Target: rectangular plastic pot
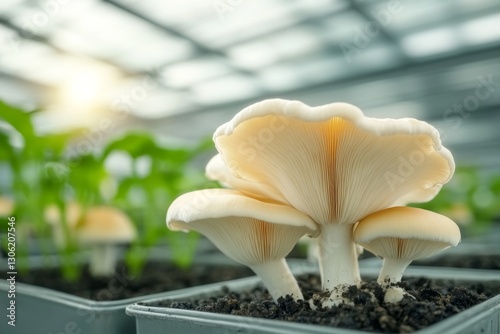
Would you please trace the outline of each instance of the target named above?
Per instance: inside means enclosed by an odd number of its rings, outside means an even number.
[[[157,302],[166,300],[173,301],[181,301],[190,298],[207,297],[220,294],[222,286],[227,286],[230,290],[237,291],[250,289],[260,282],[258,278],[252,277],[198,288],[172,296],[165,296],[144,301],[139,304],[129,305],[126,309],[126,313],[136,318],[137,334],[156,334],[160,333],[177,334],[189,333],[212,334],[250,333],[255,334],[301,334],[305,333],[326,334],[365,334],[369,332],[344,329],[315,325],[309,325],[289,322],[195,311],[169,308],[163,308],[152,306]],[[467,333],[476,334],[500,334],[500,294],[465,311],[414,333],[423,334]],[[421,270],[417,268],[409,268],[404,277],[412,277],[423,276],[434,279],[453,279],[458,281],[469,282],[500,280],[500,271],[472,270],[428,268]],[[361,272],[364,277],[376,277],[379,269],[373,268],[361,268]],[[303,272],[312,272],[307,267]]]
[[[114,301],[95,301],[45,288],[16,282],[15,287],[15,327],[8,325],[7,310],[10,300],[7,296],[9,289],[9,283],[4,279],[0,283],[0,308],[3,312],[0,324],[0,333],[13,333],[74,334],[78,333],[107,334],[136,334],[135,320],[124,313],[127,305],[149,298],[157,296],[175,296],[183,291],[190,291],[191,288],[178,290]],[[198,256],[194,264],[233,265],[239,265],[223,256],[216,255]],[[41,267],[41,257],[32,257],[29,262],[32,267]],[[118,279],[110,279],[109,292],[120,287]],[[56,263],[58,259],[53,259],[52,263]]]
[[[479,233],[464,237],[463,241],[469,243],[492,244],[498,244],[498,240],[500,240],[500,220],[498,220],[490,223],[490,224],[486,230],[482,230]]]

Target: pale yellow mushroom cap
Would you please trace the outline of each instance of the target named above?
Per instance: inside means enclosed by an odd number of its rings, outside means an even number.
[[[168,209],[166,221],[168,227],[172,230],[194,230],[200,232],[213,242],[224,254],[238,262],[248,265],[258,264],[267,261],[283,258],[289,253],[300,237],[306,234],[316,236],[319,231],[318,227],[310,217],[289,206],[267,202],[248,197],[238,191],[226,189],[211,189],[195,191],[185,194],[176,199]]]
[[[124,212],[116,208],[104,206],[90,208],[86,213],[85,212],[76,225],[75,233],[79,241],[85,243],[125,243],[130,242],[136,238],[136,229],[132,222]]]
[[[373,253],[381,257],[412,260],[429,256],[451,246],[456,246],[460,241],[461,235],[458,225],[447,217],[437,213],[423,209],[408,207],[392,207],[372,214],[360,220],[354,231],[354,241],[358,243]]]
[[[362,218],[379,210],[412,202],[423,202],[432,199],[453,174],[455,167],[452,155],[441,143],[438,131],[428,123],[414,119],[378,119],[366,117],[358,107],[345,103],[334,103],[317,107],[310,107],[298,101],[275,99],[259,102],[244,109],[231,120],[217,129],[213,137],[219,154],[207,167],[207,175],[229,187],[243,192],[257,198],[267,198],[293,207],[311,217],[317,224],[354,224]]]

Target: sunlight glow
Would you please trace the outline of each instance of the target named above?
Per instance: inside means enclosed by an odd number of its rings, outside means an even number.
[[[119,79],[119,75],[116,69],[104,65],[94,64],[90,64],[87,66],[83,66],[74,71],[72,75],[68,75],[67,80],[61,82],[57,97],[50,109],[61,121],[64,119],[66,124],[91,124],[99,118],[99,116],[109,108],[109,93]]]
[[[68,100],[76,104],[85,103],[90,103],[98,99],[100,90],[103,88],[103,82],[98,72],[85,71],[81,71],[76,74],[69,80],[68,84],[64,86],[64,92]]]

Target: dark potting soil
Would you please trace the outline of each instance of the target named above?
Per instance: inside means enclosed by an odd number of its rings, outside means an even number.
[[[390,333],[409,333],[424,328],[482,302],[495,295],[500,293],[500,282],[493,282],[487,285],[478,283],[456,286],[450,281],[433,281],[423,278],[406,280],[398,284],[415,298],[405,296],[401,302],[393,304],[387,304],[383,302],[384,294],[382,288],[374,281],[365,283],[359,288],[351,286],[344,296],[352,300],[353,305],[343,304],[325,309],[318,304],[318,309],[312,311],[308,302],[301,300],[295,301],[289,296],[279,299],[278,303],[274,303],[266,289],[262,287],[257,287],[250,291],[233,292],[225,288],[217,298],[205,298],[171,302],[165,301],[155,304],[146,304],[150,306],[156,306],[253,317],[345,328],[360,330]],[[318,275],[299,275],[298,280],[306,300],[310,299],[314,293],[319,291],[320,281]]]
[[[412,262],[412,265],[431,266],[449,267],[464,268],[487,269],[496,270],[500,270],[500,255],[460,255],[446,254],[441,256],[434,258],[417,261]]]
[[[196,264],[189,268],[184,270],[176,267],[164,261],[152,261],[147,263],[139,276],[131,275],[124,264],[119,264],[114,275],[109,278],[93,278],[90,274],[86,265],[77,281],[71,283],[63,278],[58,268],[33,270],[26,275],[18,274],[16,281],[43,287],[98,301],[120,300],[149,294],[169,291],[250,276],[255,274],[249,269],[241,266]]]

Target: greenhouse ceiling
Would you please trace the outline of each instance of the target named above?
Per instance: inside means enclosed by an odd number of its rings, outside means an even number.
[[[500,166],[499,148],[500,99],[500,2],[493,0],[394,1],[342,0],[295,1],[275,0],[246,1],[242,0],[179,1],[141,0],[5,0],[0,3],[0,99],[23,107],[41,109],[36,123],[42,132],[83,125],[94,129],[106,116],[120,121],[118,129],[149,128],[160,136],[193,139],[208,134],[243,107],[264,98],[278,97],[301,100],[311,105],[340,101],[354,103],[374,117],[415,117],[427,120],[440,129],[445,142],[458,149],[456,158],[463,162],[477,162],[486,167]]]

